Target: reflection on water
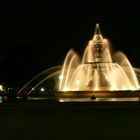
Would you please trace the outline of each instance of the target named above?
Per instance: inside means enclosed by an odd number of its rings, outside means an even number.
[[[118,98],[97,98],[94,100],[93,100],[89,98],[61,98],[60,97],[59,102],[123,102],[127,101],[131,102],[140,101],[140,98],[138,97],[130,97],[132,98],[129,97],[125,98],[127,97],[123,98],[122,97]]]
[[[4,102],[3,101],[3,99],[1,95],[0,97],[0,103]]]
[[[118,98],[98,98],[96,99],[97,103],[99,101],[106,101],[115,102],[119,101],[117,102],[122,101],[131,101],[129,102],[133,101],[132,102],[136,101],[140,101],[140,98],[138,97],[130,97],[132,98],[128,97],[120,97]]]

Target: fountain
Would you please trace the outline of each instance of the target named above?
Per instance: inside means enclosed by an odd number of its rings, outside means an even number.
[[[103,39],[99,28],[99,24],[97,24],[96,27],[95,33],[92,40],[90,40],[88,46],[86,47],[81,63],[78,56],[74,51],[70,50],[67,55],[62,69],[62,73],[60,77],[60,83],[59,90],[62,91],[86,91],[105,90],[135,90],[139,89],[139,85],[134,71],[130,63],[126,57],[123,53],[119,52],[115,54],[115,61],[113,61],[109,50],[110,47],[107,39]],[[122,79],[124,83],[123,85],[122,83]]]
[[[121,96],[125,97],[127,96],[131,97],[135,96],[139,96],[139,85],[138,78],[134,70],[126,56],[122,52],[118,52],[111,56],[109,41],[103,38],[98,24],[96,24],[95,32],[93,38],[89,42],[84,52],[83,56],[81,60],[78,55],[75,51],[71,49],[67,54],[62,68],[58,67],[51,68],[43,72],[30,81],[19,91],[18,95],[35,95],[35,90],[43,85],[45,87],[52,82],[48,81],[53,79],[53,86],[47,88],[49,89],[45,93],[49,94],[52,89],[55,97],[61,98],[65,98],[65,97],[69,98],[74,97],[78,98],[83,97],[116,97]],[[45,84],[46,80],[48,83]]]

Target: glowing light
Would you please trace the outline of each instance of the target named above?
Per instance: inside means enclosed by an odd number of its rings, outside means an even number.
[[[40,91],[43,92],[46,90],[43,88],[41,88]]]
[[[32,91],[36,89],[32,88]]]
[[[2,85],[0,85],[0,91],[3,91],[4,90]]]
[[[64,102],[64,99],[61,99],[60,97],[59,102]]]
[[[59,77],[60,80],[63,80],[64,78],[63,74],[62,76],[61,74]]]

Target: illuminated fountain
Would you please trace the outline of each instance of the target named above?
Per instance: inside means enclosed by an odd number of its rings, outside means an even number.
[[[60,80],[59,90],[62,91],[84,91],[111,90],[137,90],[139,89],[139,85],[134,71],[130,63],[124,54],[121,52],[115,53],[112,59],[109,48],[111,48],[110,47],[107,39],[103,39],[99,28],[99,24],[96,25],[95,33],[92,40],[90,40],[88,45],[85,50],[82,60],[80,62],[78,55],[72,50],[69,51],[67,55],[62,69],[62,73],[60,77],[61,82]]]
[[[89,42],[85,50],[83,55],[82,60],[80,60],[78,54],[76,54],[74,50],[71,49],[66,56],[64,63],[62,67],[54,67],[46,70],[34,78],[25,85],[18,93],[18,95],[37,95],[39,87],[43,93],[44,91],[43,87],[47,88],[46,92],[41,94],[45,95],[49,95],[53,93],[55,97],[61,98],[65,98],[65,97],[69,98],[74,97],[78,98],[83,97],[93,97],[94,94],[97,97],[112,97],[125,96],[129,96],[133,97],[134,96],[139,97],[139,85],[138,80],[139,74],[137,77],[136,73],[127,58],[122,52],[118,52],[111,56],[110,50],[110,46],[108,40],[103,38],[100,31],[99,24],[96,24],[95,33],[93,37]],[[53,81],[52,87],[47,86]],[[139,73],[139,69],[137,69],[137,73]]]

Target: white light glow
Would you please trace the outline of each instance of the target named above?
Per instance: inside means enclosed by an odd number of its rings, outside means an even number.
[[[40,91],[43,92],[46,90],[43,88],[41,88]]]
[[[64,99],[59,99],[59,102],[64,102]]]
[[[61,74],[59,77],[60,80],[63,80],[64,78],[63,74],[62,76]]]
[[[32,92],[34,89],[35,88],[32,88]]]

